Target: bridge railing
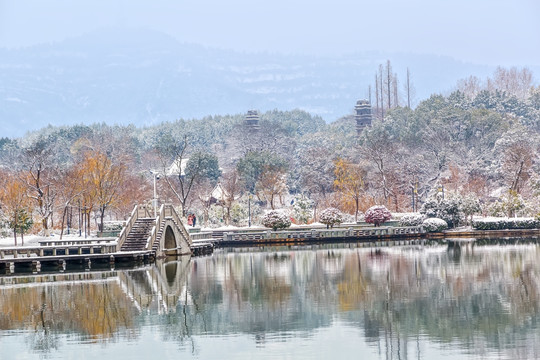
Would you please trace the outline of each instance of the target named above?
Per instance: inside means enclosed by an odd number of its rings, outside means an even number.
[[[213,239],[213,232],[211,231],[204,231],[206,232],[191,233],[190,236],[192,241],[199,241],[204,240]]]
[[[162,225],[162,224],[165,220],[165,204],[162,204],[157,214],[157,218],[155,219],[155,223],[147,240],[146,246],[145,248],[146,250],[150,250],[156,240],[158,232]]]
[[[168,217],[173,219],[173,220],[177,225],[181,233],[184,237],[188,244],[192,245],[192,240],[190,235],[186,229],[182,220],[177,213],[171,204],[166,204],[165,207],[164,211],[165,217]]]
[[[126,224],[122,230],[118,238],[117,245],[117,251],[119,251],[126,240],[128,235],[139,216],[139,205],[135,205],[135,206]]]
[[[192,244],[191,238],[189,234],[185,228],[183,222],[171,204],[162,204],[157,215],[156,221],[154,226],[147,240],[146,246],[146,250],[150,250],[156,240],[158,233],[166,219],[172,219],[177,225],[180,232],[188,244]],[[165,234],[161,234],[162,236]]]
[[[138,205],[137,217],[140,218],[152,218],[154,217],[152,208],[146,205]]]
[[[38,257],[51,256],[58,256],[58,254],[68,257],[71,255],[94,254],[107,254],[116,252],[117,244],[113,241],[109,242],[103,243],[78,243],[49,245],[31,246],[17,247],[0,247],[0,260],[11,259]]]
[[[314,229],[298,231],[276,231],[248,232],[232,232],[224,233],[223,240],[227,242],[238,241],[251,241],[277,239],[315,239],[336,238],[366,238],[384,236],[401,236],[420,235],[424,233],[423,227],[419,226],[411,227],[374,227],[358,229],[351,228],[323,229]]]

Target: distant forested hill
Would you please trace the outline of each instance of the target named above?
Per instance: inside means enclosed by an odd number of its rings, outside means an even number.
[[[475,87],[473,79],[461,82],[459,90],[445,96],[436,94],[421,102],[415,108],[399,107],[374,112],[373,123],[357,134],[354,118],[351,114],[328,123],[320,117],[301,110],[261,112],[258,126],[249,125],[242,114],[210,116],[192,120],[177,120],[144,127],[105,124],[48,126],[16,139],[0,138],[0,190],[13,188],[17,182],[27,181],[19,193],[34,197],[38,187],[33,179],[38,179],[48,200],[46,208],[39,202],[27,206],[41,220],[56,217],[56,225],[67,204],[78,196],[99,217],[95,187],[105,183],[91,181],[97,164],[109,164],[122,170],[123,180],[110,211],[113,218],[125,218],[135,203],[147,202],[153,193],[151,170],[170,175],[172,161],[187,161],[184,176],[201,174],[185,194],[180,197],[175,189],[187,189],[179,181],[185,177],[164,176],[158,185],[161,201],[182,204],[183,209],[196,210],[217,227],[225,215],[222,205],[213,206],[206,200],[218,181],[234,196],[227,205],[234,223],[241,224],[251,195],[256,196],[258,209],[289,206],[292,197],[311,201],[319,209],[332,206],[352,215],[375,204],[384,204],[394,212],[412,211],[411,194],[415,194],[415,205],[428,203],[442,193],[463,205],[469,200],[476,212],[499,216],[536,216],[540,211],[540,87],[531,86],[529,71],[513,72],[502,69],[483,87]],[[6,191],[0,200],[9,205]]]
[[[241,53],[179,43],[169,36],[149,31],[134,30],[98,32],[60,42],[19,49],[0,49],[0,137],[19,137],[25,133],[48,125],[65,125],[99,123],[145,126],[178,119],[198,118],[216,114],[241,114],[250,108],[262,111],[300,109],[321,117],[328,122],[351,113],[357,99],[368,97],[368,87],[373,84],[378,67],[389,59],[400,82],[398,90],[402,91],[408,66],[416,93],[415,104],[433,93],[447,92],[453,88],[457,80],[472,74],[482,78],[491,73],[493,68],[462,63],[447,57],[422,55],[375,53],[360,53],[329,58],[259,53]]]

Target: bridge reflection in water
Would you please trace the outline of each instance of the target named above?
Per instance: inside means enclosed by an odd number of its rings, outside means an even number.
[[[379,251],[346,245],[312,245],[295,249],[276,247],[219,250],[214,256],[166,262],[131,270],[0,278],[0,347],[8,329],[20,331],[30,351],[61,352],[69,346],[61,341],[67,334],[77,334],[79,343],[95,341],[113,349],[110,340],[155,346],[142,334],[150,332],[163,348],[168,343],[180,344],[180,353],[197,358],[219,354],[225,358],[238,356],[231,347],[219,348],[220,339],[252,339],[243,345],[261,356],[270,347],[277,357],[293,353],[305,358],[311,352],[322,358],[336,354],[352,356],[360,351],[369,359],[411,359],[426,358],[427,354],[460,358],[482,356],[521,359],[537,358],[540,350],[540,247],[534,242],[530,244],[498,246],[476,246],[466,251],[457,251],[443,246],[386,248]],[[332,347],[324,341],[325,336],[332,339]]]
[[[186,293],[186,282],[189,269],[189,256],[173,261],[157,261],[154,265],[128,270],[120,270],[4,277],[0,277],[0,330],[30,330],[31,343],[37,348],[54,348],[56,343],[55,338],[62,333],[76,333],[85,338],[97,340],[111,339],[123,332],[134,333],[137,327],[136,317],[145,312],[161,314],[175,310],[181,295]]]

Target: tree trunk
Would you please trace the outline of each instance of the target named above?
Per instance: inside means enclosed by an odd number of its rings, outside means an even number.
[[[389,110],[391,107],[391,86],[392,82],[391,75],[391,67],[390,62],[391,61],[387,60],[387,100],[388,104],[387,105]]]
[[[359,204],[359,200],[357,197],[355,200],[355,222],[358,222],[358,218]]]
[[[399,94],[398,87],[397,74],[394,74],[393,79],[393,89],[394,103],[394,107],[399,107]]]
[[[274,205],[274,197],[272,194],[270,197],[270,205],[272,210],[275,210]]]
[[[511,186],[511,190],[517,193],[518,193],[519,187],[519,182],[521,175],[523,171],[524,163],[524,161],[520,161],[519,167],[517,172],[515,176]]]
[[[181,207],[182,217],[186,217],[186,210],[184,202],[181,202]]]
[[[90,211],[88,211],[87,215],[86,213],[87,224],[86,228],[87,234],[88,235],[90,234],[91,220]]]
[[[105,206],[103,206],[100,210],[100,220],[99,231],[102,232],[103,232],[104,212],[105,214]]]
[[[376,72],[375,81],[375,85],[376,109],[376,114],[378,118],[378,113],[380,108],[379,103],[379,87],[378,76]]]
[[[409,68],[407,68],[407,83],[406,87],[407,91],[407,105],[409,109],[411,108],[410,95],[410,75]]]
[[[383,76],[383,64],[379,65],[379,84],[380,96],[381,116],[381,120],[384,120],[384,95]]]
[[[64,223],[67,211],[67,207],[65,207],[63,213],[61,224],[61,227],[60,240],[62,240],[64,229]]]

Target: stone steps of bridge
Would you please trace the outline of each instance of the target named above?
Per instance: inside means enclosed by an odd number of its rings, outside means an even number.
[[[158,251],[159,247],[159,242],[164,231],[165,224],[163,223],[159,230],[158,230],[156,238],[153,245],[152,246],[152,250],[157,251]]]
[[[134,224],[124,243],[121,248],[121,251],[140,251],[145,249],[147,240],[155,223],[155,220],[151,218],[138,218]]]

